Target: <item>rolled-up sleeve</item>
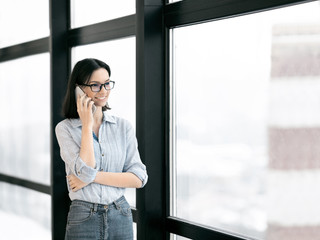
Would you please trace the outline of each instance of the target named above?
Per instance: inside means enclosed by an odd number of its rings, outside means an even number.
[[[56,135],[60,149],[60,154],[62,159],[68,167],[72,173],[76,176],[82,181],[86,183],[90,183],[94,181],[98,170],[97,168],[93,168],[87,165],[81,158],[79,154],[80,152],[80,146],[76,143],[66,125],[60,122],[55,129]]]
[[[142,162],[138,151],[138,147],[137,140],[135,135],[134,130],[130,123],[127,124],[126,139],[127,146],[126,153],[126,158],[124,168],[124,172],[130,172],[134,174],[142,181],[142,185],[141,188],[145,186],[147,182],[148,178],[146,167]]]

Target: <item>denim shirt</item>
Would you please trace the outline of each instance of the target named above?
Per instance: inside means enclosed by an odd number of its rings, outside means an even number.
[[[95,160],[96,164],[95,169],[89,166],[79,157],[81,142],[82,124],[80,119],[66,119],[57,124],[55,129],[57,138],[60,148],[61,157],[65,163],[66,175],[74,174],[81,180],[89,185],[75,192],[72,191],[67,180],[70,200],[76,199],[95,203],[108,204],[123,196],[126,188],[121,188],[98,184],[93,182],[98,171],[111,172],[130,172],[136,175],[142,182],[142,187],[146,184],[148,177],[145,166],[141,161],[137,146],[137,142],[133,127],[127,120],[107,114],[106,112],[103,112],[103,120],[99,130],[99,136],[94,136],[93,140]]]

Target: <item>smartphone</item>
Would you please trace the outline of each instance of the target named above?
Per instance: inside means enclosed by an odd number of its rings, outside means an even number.
[[[77,101],[78,96],[81,96],[85,94],[82,89],[78,86],[75,88],[75,93],[76,103]],[[92,109],[92,113],[94,113],[96,111],[96,107],[93,103]]]

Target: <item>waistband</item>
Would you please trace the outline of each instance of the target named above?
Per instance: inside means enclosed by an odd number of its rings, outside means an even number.
[[[127,202],[125,197],[123,196],[113,202],[109,204],[104,205],[106,204],[93,203],[81,200],[77,200],[77,199],[72,201],[71,205],[79,205],[87,207],[93,209],[93,211],[101,210],[105,210],[109,208],[114,207],[118,209],[120,209],[121,205],[126,202]]]

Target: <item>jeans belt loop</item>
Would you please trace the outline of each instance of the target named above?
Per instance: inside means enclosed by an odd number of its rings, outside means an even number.
[[[113,202],[113,203],[116,207],[117,210],[121,209],[120,208],[120,204],[116,201]]]
[[[96,212],[97,212],[98,205],[99,204],[95,203],[93,205],[93,211]]]

